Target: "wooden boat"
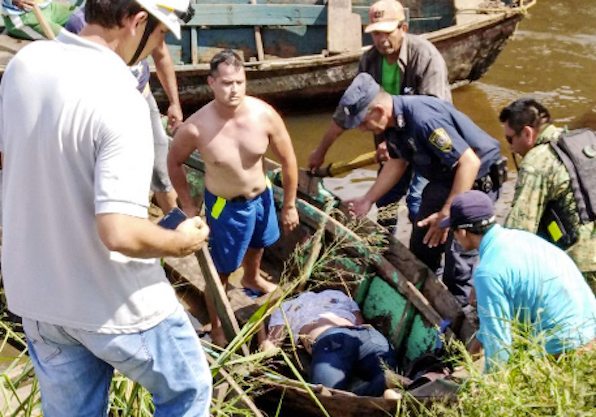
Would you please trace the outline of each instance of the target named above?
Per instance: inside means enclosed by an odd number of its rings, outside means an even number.
[[[181,42],[169,36],[167,40],[174,60],[179,87],[180,100],[186,111],[194,111],[212,98],[207,84],[208,62],[215,53],[225,48],[232,48],[245,58],[248,83],[247,93],[284,107],[300,103],[312,103],[315,98],[318,104],[334,103],[356,74],[359,58],[371,43],[369,36],[361,33],[368,20],[368,8],[372,1],[364,0],[329,0],[325,2],[318,0],[266,0],[262,2],[239,0],[220,2],[212,0],[193,0],[196,13],[192,20],[183,26]],[[507,6],[497,0],[404,0],[409,18],[410,32],[421,34],[435,44],[447,62],[450,83],[455,86],[479,79],[494,61],[534,0],[506,0]],[[8,61],[26,43],[0,34],[0,78]],[[154,73],[151,82],[155,97],[162,106],[168,101]]]
[[[311,187],[301,183],[300,196],[297,202],[300,218],[300,228],[291,234],[283,236],[279,243],[267,249],[264,257],[263,268],[268,275],[279,277],[282,267],[296,246],[315,233],[318,228],[325,228],[323,245],[340,237],[354,243],[342,248],[333,265],[338,275],[365,277],[356,283],[348,284],[352,294],[359,304],[366,320],[381,330],[392,343],[401,359],[401,369],[434,349],[437,339],[437,327],[448,325],[445,335],[469,342],[476,328],[473,318],[464,313],[455,299],[447,290],[445,286],[398,241],[390,239],[389,248],[381,254],[372,252],[368,246],[357,244],[364,239],[320,208],[322,193],[315,195],[305,194]],[[401,401],[373,397],[359,397],[346,391],[311,386],[321,404],[331,416],[380,416],[395,412]],[[292,377],[265,375],[258,378],[264,384],[267,393],[258,398],[259,404],[275,407],[283,391],[283,406],[285,411],[300,410],[301,415],[322,415],[319,406],[314,403],[308,391]],[[418,388],[409,394],[420,401],[429,401],[438,397],[444,399],[446,390],[453,392],[454,386],[441,380]],[[192,166],[190,183],[195,195],[203,195],[203,165],[196,157],[188,162]],[[171,273],[179,278],[197,282],[195,278],[189,277],[188,267],[178,261],[167,259],[167,266]],[[238,300],[232,300],[238,319],[243,322],[258,306]],[[363,225],[366,233],[379,233],[378,225],[366,220]],[[193,306],[197,298],[187,291],[185,304],[191,305],[191,312],[202,309]],[[283,193],[281,188],[273,185],[276,201],[281,202]],[[275,184],[277,178],[275,164],[271,163],[269,174]]]
[[[182,42],[169,44],[176,67],[181,102],[186,109],[196,109],[212,98],[206,82],[208,62],[215,53],[223,48],[233,48],[245,58],[248,83],[247,93],[284,107],[300,103],[310,103],[315,99],[320,103],[334,103],[355,76],[360,55],[371,45],[370,37],[361,32],[368,21],[368,8],[372,1],[353,0],[350,8],[350,0],[330,0],[326,2],[315,0],[267,0],[258,4],[254,1],[232,0],[222,3],[209,0],[196,0],[196,15],[184,28]],[[410,32],[421,34],[435,44],[446,60],[449,71],[449,80],[454,86],[479,79],[495,60],[528,8],[536,1],[514,0],[515,6],[505,6],[498,0],[406,0],[402,3],[408,8]],[[156,98],[162,105],[168,100],[154,76],[151,84]]]

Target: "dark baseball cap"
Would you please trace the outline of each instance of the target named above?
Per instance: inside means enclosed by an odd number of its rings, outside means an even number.
[[[495,218],[493,202],[488,195],[483,192],[476,190],[471,190],[459,194],[454,198],[450,208],[450,217],[443,219],[440,223],[440,227],[445,228],[466,229],[481,226],[489,225],[495,222]]]
[[[368,107],[373,100],[380,91],[380,87],[370,74],[366,73],[361,73],[356,76],[351,84],[341,98],[333,117],[335,122],[344,129],[352,129],[358,127],[365,119]]]

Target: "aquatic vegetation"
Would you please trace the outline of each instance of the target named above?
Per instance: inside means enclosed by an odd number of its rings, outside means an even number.
[[[543,339],[532,336],[530,332],[519,327],[513,334],[513,342],[510,359],[507,363],[497,367],[490,373],[485,373],[467,352],[461,343],[455,342],[450,345],[451,353],[455,362],[468,376],[463,381],[456,403],[447,404],[436,404],[418,414],[409,415],[456,417],[496,417],[525,416],[529,417],[566,416],[582,417],[596,416],[596,379],[593,374],[596,363],[596,350],[563,353],[556,358],[546,353]]]
[[[565,353],[556,358],[545,354],[543,340],[531,337],[528,331],[521,328],[515,333],[510,361],[489,374],[483,373],[461,342],[449,342],[447,348],[454,365],[466,374],[456,400],[445,403],[423,404],[405,392],[401,401],[397,403],[396,417],[422,416],[431,417],[497,417],[522,416],[535,417],[558,416],[596,416],[596,379],[593,374],[596,363],[596,351]],[[328,415],[303,377],[295,346],[290,342],[286,351],[258,352],[245,356],[237,353],[243,345],[255,346],[257,333],[266,319],[283,300],[305,285],[314,286],[335,283],[347,289],[366,275],[366,258],[380,255],[385,247],[384,236],[367,231],[359,233],[358,221],[351,223],[351,229],[366,237],[365,244],[349,235],[341,236],[330,242],[323,242],[325,224],[320,224],[316,233],[309,239],[298,246],[284,268],[281,279],[282,295],[263,304],[250,318],[225,350],[203,342],[214,381],[214,393],[211,406],[212,416],[263,416],[253,401],[268,388],[262,383],[277,378],[291,377],[308,392],[313,402],[317,403],[322,416]],[[41,399],[33,368],[27,356],[27,346],[19,325],[9,320],[6,311],[0,312],[0,417],[41,416]],[[116,373],[110,391],[110,417],[148,417],[153,415],[154,409],[150,394],[139,385]],[[338,273],[337,263],[353,262],[355,274]],[[366,256],[345,258],[346,249],[354,253],[366,253]],[[284,397],[282,393],[277,409],[271,415],[280,415]],[[0,306],[6,305],[0,291]],[[284,376],[279,373],[280,368],[286,369]]]

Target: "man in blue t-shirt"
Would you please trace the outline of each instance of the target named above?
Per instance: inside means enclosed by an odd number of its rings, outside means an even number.
[[[596,334],[596,299],[576,265],[565,252],[534,234],[524,231],[503,228],[495,223],[493,202],[483,192],[469,191],[456,196],[450,208],[450,216],[442,221],[442,227],[451,227],[456,238],[465,249],[479,249],[480,261],[474,272],[474,284],[477,300],[477,308],[480,324],[478,338],[484,348],[487,370],[508,360],[512,341],[512,324],[517,321],[530,325],[535,335],[544,336],[546,352],[556,354],[586,345],[593,345]]]
[[[496,201],[502,180],[494,174],[501,158],[499,143],[448,102],[429,96],[391,96],[380,87],[369,74],[360,73],[344,94],[336,111],[347,128],[360,128],[377,134],[387,132],[387,146],[390,157],[371,189],[363,196],[349,202],[355,215],[365,215],[374,203],[402,177],[409,165],[418,173],[429,181],[423,192],[419,211],[414,223],[410,243],[410,250],[433,271],[440,270],[442,256],[445,252],[443,280],[462,305],[467,305],[471,286],[471,269],[477,261],[477,251],[464,251],[448,234],[448,229],[439,227],[439,222],[449,215],[449,209],[452,199],[458,194],[473,188],[481,189]]]

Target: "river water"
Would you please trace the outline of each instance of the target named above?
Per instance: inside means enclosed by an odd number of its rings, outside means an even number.
[[[518,97],[531,95],[546,105],[557,123],[564,125],[596,127],[596,24],[596,0],[538,0],[537,4],[529,10],[529,14],[519,25],[517,30],[493,65],[481,80],[453,90],[454,104],[485,130],[501,141],[503,153],[509,155],[508,145],[503,140],[498,115],[501,108]],[[319,141],[329,123],[333,108],[299,111],[283,115],[296,149],[299,165],[306,168],[309,153]],[[330,150],[327,156],[327,162],[349,159],[373,149],[371,135],[363,132],[351,131],[343,135]],[[347,195],[359,195],[370,186],[375,171],[358,170],[344,179],[333,179],[333,186],[347,191]]]

